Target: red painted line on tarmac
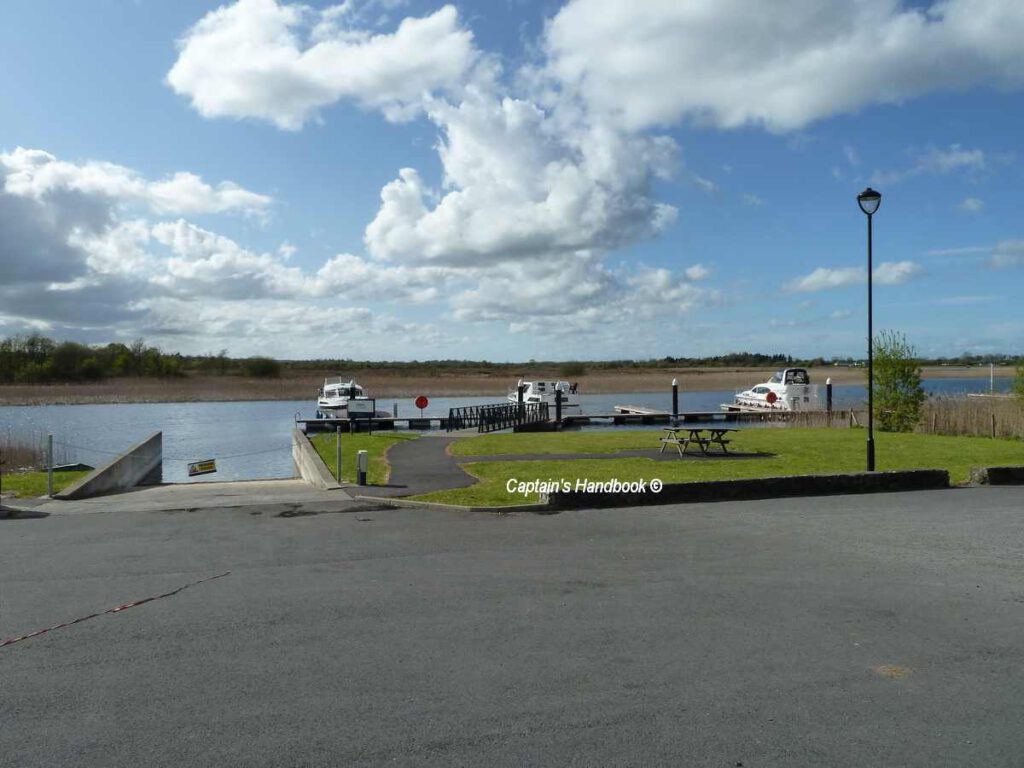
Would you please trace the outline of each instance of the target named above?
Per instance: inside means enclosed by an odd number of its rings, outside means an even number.
[[[229,575],[230,571],[205,578],[186,584],[166,593],[148,597],[113,607],[109,609],[77,618],[66,622],[26,634],[5,639],[0,642],[0,647],[11,645],[58,629],[65,628],[102,615],[118,612],[156,600],[172,596],[190,587]]]

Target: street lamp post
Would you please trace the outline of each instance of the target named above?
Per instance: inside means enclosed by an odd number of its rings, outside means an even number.
[[[872,253],[872,224],[873,216],[880,204],[881,198],[880,193],[869,187],[857,196],[858,205],[868,220],[868,260],[867,275],[868,297],[868,426],[867,449],[867,471],[875,471],[875,455],[873,433],[873,329],[872,280],[873,276]]]

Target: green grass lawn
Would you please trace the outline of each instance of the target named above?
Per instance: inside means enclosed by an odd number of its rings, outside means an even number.
[[[390,468],[385,456],[386,451],[394,444],[408,440],[416,439],[419,435],[387,432],[371,434],[363,433],[341,435],[342,457],[342,479],[349,482],[356,482],[356,455],[359,450],[367,450],[369,459],[368,480],[370,484],[386,484]],[[324,433],[312,437],[311,442],[331,472],[332,476],[336,476],[336,434]]]
[[[861,429],[822,429],[769,428],[745,429],[732,435],[731,449],[740,452],[773,454],[763,458],[700,459],[662,462],[644,458],[477,462],[463,467],[481,481],[473,487],[424,495],[416,498],[446,503],[476,505],[500,505],[534,503],[540,499],[537,494],[526,497],[506,491],[507,480],[555,479],[573,482],[581,477],[597,481],[616,479],[627,481],[658,478],[665,482],[679,482],[860,471],[864,470],[866,432]],[[914,434],[875,433],[877,470],[928,468],[948,469],[953,483],[966,483],[972,467],[1024,464],[1024,441]],[[467,438],[452,446],[454,455],[498,455],[560,453],[585,453],[606,454],[621,450],[659,447],[660,431],[528,433]]]
[[[28,471],[0,475],[0,491],[7,492],[13,492],[16,497],[36,497],[45,495],[47,491],[47,473],[43,471]],[[86,471],[70,471],[68,472],[54,472],[54,493],[58,492],[90,473]]]

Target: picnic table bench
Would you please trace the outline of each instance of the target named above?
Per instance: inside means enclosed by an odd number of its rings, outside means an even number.
[[[663,453],[668,445],[674,445],[681,456],[686,452],[690,444],[696,444],[703,454],[707,454],[709,448],[713,445],[720,447],[723,453],[728,453],[727,444],[732,440],[725,436],[729,433],[739,431],[734,428],[702,428],[680,427],[663,428],[666,435],[660,438],[661,446],[659,453]]]

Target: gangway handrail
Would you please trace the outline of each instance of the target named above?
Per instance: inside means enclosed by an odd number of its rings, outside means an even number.
[[[549,420],[549,408],[547,403],[499,403],[450,408],[447,429],[451,431],[475,427],[482,433],[517,427],[527,424],[542,423]]]

